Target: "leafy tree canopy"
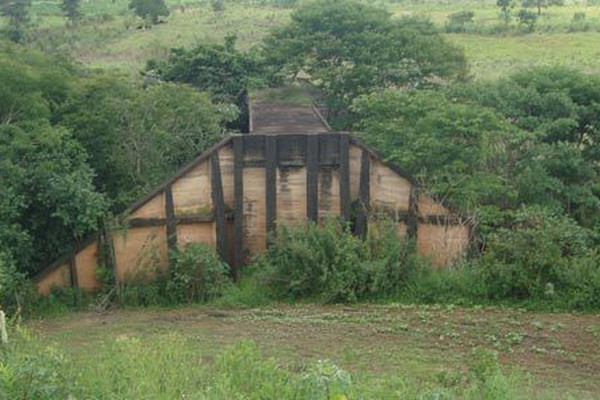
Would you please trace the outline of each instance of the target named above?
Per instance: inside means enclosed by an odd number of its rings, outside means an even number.
[[[60,7],[70,23],[73,25],[77,23],[81,19],[82,15],[81,8],[81,0],[62,0]]]
[[[95,229],[105,210],[105,201],[103,196],[95,191],[92,182],[93,172],[86,162],[87,155],[79,143],[64,129],[52,127],[46,122],[0,125],[0,183],[6,190],[0,197],[0,246],[5,253],[11,254],[24,272],[35,273],[50,260],[57,258],[91,230]]]
[[[98,173],[96,184],[99,190],[109,195],[113,202],[113,210],[117,212],[151,189],[161,181],[211,145],[221,137],[222,123],[232,118],[231,113],[213,104],[207,94],[199,92],[190,86],[167,83],[152,85],[145,89],[122,77],[108,75],[95,77],[81,81],[79,87],[66,102],[61,112],[61,124],[71,129],[77,139],[86,149],[90,155],[90,164]]]
[[[495,109],[520,128],[534,134],[537,140],[546,143],[563,143],[582,150],[582,153],[588,161],[600,161],[600,152],[597,145],[600,140],[600,79],[571,69],[560,67],[542,67],[519,72],[498,82],[458,86],[452,90],[452,95],[466,102],[475,103]]]
[[[27,121],[40,119],[46,120],[55,118],[57,105],[66,99],[71,87],[71,82],[75,75],[74,69],[67,60],[57,57],[49,57],[40,53],[24,49],[16,45],[0,42],[0,123],[6,124],[23,121]]]
[[[24,36],[26,27],[30,22],[29,9],[31,6],[31,0],[0,0],[0,14],[8,19],[8,28],[6,31],[8,38],[15,42],[20,42]]]
[[[308,72],[325,90],[330,97],[330,102],[346,107],[356,96],[380,89],[392,87],[423,87],[432,86],[442,82],[465,77],[467,69],[463,51],[444,40],[430,21],[413,18],[394,19],[386,10],[357,1],[329,0],[320,0],[300,7],[293,13],[289,24],[275,31],[266,39],[264,47],[265,57],[285,75],[294,74],[302,69]]]
[[[0,44],[0,183],[3,189],[0,193],[0,262],[7,268],[0,275],[6,277],[6,270],[32,275],[69,250],[96,229],[109,208],[118,212],[204,150],[221,136],[223,122],[233,117],[230,111],[212,103],[208,95],[186,85],[163,83],[145,87],[114,75],[81,75],[68,61],[10,44]]]
[[[485,199],[506,191],[502,168],[506,160],[505,149],[510,146],[510,133],[515,131],[503,118],[489,109],[454,102],[438,91],[410,91],[391,89],[360,97],[352,107],[361,122],[355,126],[366,141],[381,151],[388,160],[400,165],[426,183],[427,187],[441,197],[449,197],[464,207],[469,208]],[[485,186],[479,184],[486,182]]]
[[[156,75],[161,79],[167,81],[188,83],[202,91],[210,92],[216,102],[223,102],[236,103],[238,98],[251,86],[260,85],[262,80],[261,64],[255,55],[236,50],[236,36],[230,36],[225,39],[225,44],[200,44],[191,49],[178,48],[172,50],[169,58],[165,61],[151,60],[147,66],[147,70]]]
[[[1,45],[0,53],[0,184],[3,188],[0,198],[0,252],[17,263],[21,271],[32,273],[37,271],[43,263],[54,258],[92,229],[96,227],[105,205],[103,196],[95,192],[92,182],[93,172],[86,163],[87,153],[66,129],[53,125],[52,120],[56,118],[57,106],[67,97],[70,90],[70,82],[74,77],[72,68],[65,61],[11,45]]]
[[[480,214],[480,221],[493,223],[501,219],[499,212],[517,209],[521,204],[538,205],[559,214],[566,213],[583,225],[592,226],[597,223],[600,206],[600,185],[597,143],[599,139],[596,124],[600,102],[598,81],[579,73],[558,68],[544,68],[519,73],[497,83],[472,84],[450,87],[443,91],[421,91],[389,90],[361,97],[353,107],[361,122],[355,126],[368,142],[374,145],[389,159],[396,162],[421,178],[429,189],[441,197],[450,197],[457,205]]]
[[[129,4],[129,8],[133,10],[137,16],[149,21],[153,24],[157,24],[159,21],[159,17],[163,16],[167,17],[170,13],[166,5],[163,0],[131,0]]]

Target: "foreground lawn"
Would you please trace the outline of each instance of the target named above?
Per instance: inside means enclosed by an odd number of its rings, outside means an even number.
[[[282,305],[267,308],[239,310],[198,307],[169,310],[118,310],[99,313],[79,313],[57,318],[31,321],[26,326],[40,336],[43,345],[53,345],[71,359],[75,369],[81,371],[110,362],[115,343],[134,341],[148,347],[149,357],[139,362],[152,362],[152,357],[171,357],[176,365],[179,357],[194,357],[194,363],[209,365],[229,346],[240,342],[253,341],[264,355],[290,371],[300,371],[305,366],[326,359],[349,373],[360,385],[378,389],[374,393],[399,393],[395,391],[386,392],[385,386],[399,379],[410,388],[450,387],[463,385],[475,349],[485,349],[498,352],[502,368],[507,376],[516,373],[517,378],[513,382],[525,398],[599,398],[600,382],[596,379],[600,368],[600,315],[586,315],[536,313],[512,309],[466,309],[449,306],[352,306]],[[185,342],[183,354],[169,354],[171,335]]]

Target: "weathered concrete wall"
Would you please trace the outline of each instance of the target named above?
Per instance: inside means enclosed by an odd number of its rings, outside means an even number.
[[[403,171],[382,161],[377,155],[351,136],[343,133],[317,133],[274,135],[266,134],[238,135],[225,140],[193,162],[147,197],[132,207],[124,218],[124,228],[90,241],[72,255],[54,264],[39,277],[37,285],[40,292],[48,293],[52,286],[76,286],[86,290],[98,289],[100,285],[95,273],[99,265],[114,267],[116,280],[148,279],[168,267],[170,250],[189,243],[204,242],[216,248],[224,259],[237,268],[253,255],[266,249],[268,234],[275,229],[277,223],[292,223],[310,220],[319,221],[336,216],[351,218],[351,208],[358,210],[355,223],[358,231],[366,230],[371,216],[382,212],[398,221],[398,236],[415,240],[419,254],[429,257],[438,266],[449,265],[463,254],[469,242],[470,227],[441,204],[419,192],[418,184]]]

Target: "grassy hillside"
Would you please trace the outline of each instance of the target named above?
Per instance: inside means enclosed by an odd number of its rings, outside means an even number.
[[[42,48],[70,53],[77,59],[92,67],[113,68],[129,71],[142,67],[148,59],[166,56],[172,47],[188,47],[197,43],[222,41],[227,35],[237,35],[239,47],[246,49],[259,42],[271,28],[285,22],[291,10],[281,8],[240,5],[228,5],[224,13],[215,13],[209,4],[200,4],[187,5],[183,2],[169,2],[171,15],[162,23],[155,26],[151,29],[140,29],[140,20],[131,14],[126,7],[128,1],[118,0],[113,4],[107,0],[100,0],[106,6],[91,8],[86,20],[76,27],[64,28],[65,21],[56,11],[50,12],[53,8],[48,7],[49,14],[37,15],[38,27],[34,41]]]
[[[559,64],[581,70],[587,73],[600,73],[600,33],[596,32],[580,33],[557,33],[508,36],[486,36],[463,34],[453,34],[447,35],[450,40],[465,49],[471,72],[476,79],[495,79],[522,68]]]
[[[275,7],[266,1],[229,1],[222,13],[214,12],[209,1],[167,0],[171,14],[164,22],[147,30],[139,28],[140,22],[128,9],[128,0],[86,0],[82,6],[86,19],[77,27],[66,28],[64,18],[60,15],[59,0],[35,1],[32,8],[33,20],[36,27],[32,35],[35,44],[49,50],[69,53],[91,67],[114,68],[134,73],[146,63],[146,59],[165,56],[172,47],[190,46],[196,43],[221,41],[226,35],[238,35],[238,46],[246,50],[258,43],[272,28],[288,21],[292,8]],[[533,33],[525,33],[516,20],[511,21],[511,32],[498,32],[503,28],[494,1],[461,0],[451,2],[426,0],[401,2],[379,1],[381,5],[390,9],[396,16],[409,15],[431,18],[440,29],[444,29],[448,16],[459,11],[474,11],[474,22],[466,33],[447,35],[448,39],[464,48],[469,59],[473,76],[479,79],[493,79],[523,67],[553,64],[563,64],[592,73],[600,72],[600,10],[600,5],[589,5],[584,1],[569,1],[565,6],[544,8]],[[576,25],[573,21],[576,12],[585,18]],[[517,14],[518,7],[512,11]]]
[[[446,35],[451,41],[464,48],[474,77],[482,79],[494,79],[521,68],[555,64],[560,64],[579,69],[589,73],[600,73],[600,48],[598,44],[600,37],[600,6],[591,1],[566,1],[564,6],[554,6],[543,8],[533,33],[526,33],[515,19],[522,1],[517,1],[518,6],[512,10],[513,18],[510,24],[512,31],[508,33],[502,32],[502,23],[499,18],[499,10],[495,1],[485,0],[464,0],[447,2],[431,0],[426,0],[391,7],[396,15],[409,15],[429,18],[443,30],[450,14],[462,11],[472,11],[474,15],[474,24],[467,29],[467,33]],[[576,23],[574,19],[576,14],[583,15],[583,20]],[[529,11],[538,12],[533,7]]]

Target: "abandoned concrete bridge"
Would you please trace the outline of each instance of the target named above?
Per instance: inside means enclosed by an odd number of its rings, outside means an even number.
[[[142,274],[148,277],[150,265],[168,269],[169,251],[189,243],[204,242],[214,247],[222,258],[230,264],[236,274],[252,255],[262,252],[268,247],[268,235],[275,230],[278,223],[292,223],[309,220],[318,222],[330,217],[341,217],[351,222],[357,234],[365,234],[372,215],[377,211],[382,211],[396,219],[398,237],[414,239],[418,253],[431,259],[434,265],[443,266],[449,265],[463,254],[469,243],[471,227],[463,218],[419,190],[418,182],[398,166],[388,164],[351,134],[332,131],[317,109],[310,105],[285,104],[251,99],[249,109],[250,133],[230,135],[191,162],[145,197],[132,205],[122,217],[123,228],[103,231],[91,237],[72,253],[56,261],[42,272],[35,280],[39,291],[46,294],[54,287],[76,287],[90,292],[101,287],[96,271],[100,265],[112,268],[117,282],[125,282]]]

